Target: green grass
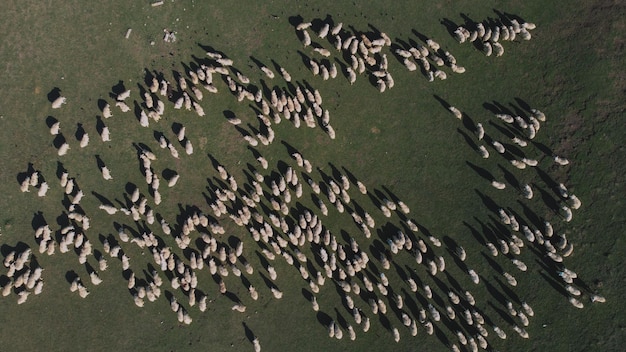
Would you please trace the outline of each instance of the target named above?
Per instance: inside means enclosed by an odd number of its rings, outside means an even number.
[[[0,44],[1,77],[4,84],[0,106],[0,195],[0,242],[8,247],[22,241],[33,248],[46,282],[43,293],[18,306],[15,294],[0,300],[0,314],[6,318],[0,336],[5,347],[15,350],[77,350],[252,350],[243,322],[259,337],[264,350],[433,351],[449,350],[438,338],[421,332],[412,339],[388,304],[387,318],[403,337],[398,345],[361,298],[354,299],[372,322],[372,328],[355,341],[330,339],[301,292],[307,286],[297,271],[279,258],[274,262],[284,299],[274,300],[258,273],[264,273],[248,231],[220,218],[228,233],[220,241],[233,235],[246,241],[245,255],[255,267],[255,273],[246,277],[260,290],[260,301],[252,302],[240,280],[231,274],[225,280],[229,291],[239,296],[249,309],[243,314],[230,311],[231,301],[220,294],[207,271],[199,272],[199,287],[214,300],[205,313],[189,308],[194,321],[191,326],[179,326],[164,297],[139,309],[133,303],[117,260],[109,259],[110,269],[100,274],[105,281],[84,300],[70,290],[64,275],[72,269],[88,282],[86,270],[73,254],[39,255],[31,225],[34,212],[41,211],[53,230],[63,209],[63,193],[56,178],[57,161],[61,161],[87,195],[81,204],[93,222],[86,234],[97,250],[102,250],[98,236],[115,232],[114,221],[137,227],[124,215],[106,216],[91,191],[122,201],[127,181],[147,190],[132,143],[146,143],[158,154],[153,169],[173,168],[182,176],[177,186],[170,189],[161,181],[162,204],[155,209],[173,224],[180,206],[195,205],[210,214],[205,198],[207,179],[217,177],[206,154],[216,157],[243,184],[248,163],[258,165],[235,129],[225,121],[223,111],[230,110],[245,122],[257,125],[250,109],[236,102],[222,82],[218,82],[219,95],[204,94],[205,118],[166,105],[166,119],[143,129],[131,113],[123,114],[114,108],[114,117],[104,121],[111,131],[112,143],[102,143],[96,133],[97,99],[108,99],[110,88],[122,79],[135,100],[145,69],[164,73],[171,81],[171,73],[204,53],[198,44],[211,46],[235,60],[235,65],[257,85],[261,78],[271,85],[284,85],[278,78],[268,82],[251,60],[250,55],[270,66],[272,59],[287,69],[295,80],[308,82],[322,94],[338,138],[332,142],[319,128],[294,128],[287,120],[275,126],[276,140],[271,146],[257,148],[274,167],[280,160],[293,164],[280,140],[290,143],[326,175],[332,172],[330,165],[348,169],[371,190],[389,189],[411,207],[411,218],[440,239],[448,236],[464,246],[468,253],[467,265],[485,276],[480,285],[474,286],[442,246],[435,252],[447,258],[447,271],[463,287],[471,288],[483,312],[510,335],[504,342],[489,334],[489,340],[497,350],[579,351],[619,350],[624,339],[623,268],[626,247],[620,233],[625,224],[624,203],[623,90],[623,6],[582,2],[475,1],[385,5],[321,1],[296,5],[290,2],[211,3],[166,1],[162,7],[119,1],[84,4],[78,1],[59,5],[37,2],[10,2],[0,16],[4,39]],[[533,170],[516,170],[494,152],[486,161],[470,148],[458,130],[475,137],[432,96],[436,95],[457,107],[499,139],[502,135],[488,123],[494,117],[482,104],[496,101],[506,106],[519,97],[548,115],[535,141],[572,160],[571,166],[557,169],[538,149],[524,149],[555,181],[563,183],[584,202],[571,223],[564,223],[544,204],[538,191],[528,206],[538,217],[551,219],[556,231],[566,233],[575,246],[574,254],[564,261],[591,287],[607,297],[607,303],[577,310],[543,278],[538,256],[525,248],[520,258],[529,265],[529,273],[521,274],[500,255],[495,260],[519,279],[515,294],[531,303],[536,313],[527,329],[532,339],[521,340],[489,303],[504,310],[485,287],[485,279],[500,289],[471,228],[484,237],[482,226],[495,216],[483,203],[476,190],[521,213],[518,193],[510,186],[498,193],[466,163],[472,163],[503,179],[502,165],[521,182],[543,183]],[[324,82],[304,67],[298,51],[313,56],[298,40],[288,18],[297,15],[309,20],[328,16],[364,32],[370,23],[395,39],[418,41],[412,29],[433,38],[454,55],[467,73],[429,84],[419,72],[409,72],[388,53],[396,87],[381,94],[361,75],[353,87],[342,77]],[[461,24],[460,12],[478,21],[494,15],[493,8],[518,15],[538,25],[530,42],[504,43],[506,51],[501,58],[485,57],[468,44],[458,45],[439,21],[444,17]],[[152,133],[159,130],[172,140],[171,123],[183,123],[196,152],[176,160],[157,146]],[[341,229],[356,238],[378,268],[368,246],[381,237],[374,232],[371,240],[364,239],[347,214],[337,214],[328,203],[330,214],[323,222],[339,239]],[[20,193],[16,177],[31,162],[52,186],[46,198],[38,198],[35,191]],[[335,319],[338,314],[354,325],[330,279],[317,295],[323,313]],[[50,115],[61,121],[61,130],[72,147],[66,156],[58,157],[44,120]],[[374,216],[378,229],[389,222],[400,227],[400,218],[385,219],[368,198],[351,189],[352,199]],[[152,261],[151,254],[127,243],[123,245],[138,276]],[[393,259],[403,270],[408,264],[421,280],[436,289],[436,282],[406,253]],[[69,101],[62,109],[52,110],[45,95],[56,86]],[[73,135],[80,122],[91,136],[90,146],[81,150]],[[105,182],[97,169],[95,155],[99,155],[111,170],[114,180]],[[407,288],[393,268],[386,273],[396,291]],[[177,43],[162,42],[162,29],[177,31]],[[301,204],[316,210],[306,186]],[[457,341],[445,324],[437,324],[445,337]],[[172,247],[174,240],[153,229]],[[449,286],[451,282],[439,273],[436,277]],[[128,27],[133,29],[129,39],[123,39]],[[166,281],[164,290],[174,292]]]

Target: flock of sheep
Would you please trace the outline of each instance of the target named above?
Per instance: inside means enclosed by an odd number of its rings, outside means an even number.
[[[202,313],[214,302],[213,290],[231,298],[233,312],[246,312],[246,305],[266,296],[279,300],[283,296],[276,267],[287,265],[299,274],[314,312],[332,311],[318,302],[317,296],[327,282],[338,288],[341,304],[351,317],[350,321],[328,317],[326,329],[330,338],[356,340],[358,330],[369,331],[372,316],[386,317],[388,331],[397,343],[404,333],[415,337],[422,329],[429,335],[448,329],[454,340],[444,341],[453,351],[491,349],[488,339],[490,330],[500,339],[508,338],[505,326],[497,326],[471,290],[488,276],[468,266],[468,255],[460,244],[442,246],[442,240],[419,227],[408,206],[392,193],[370,189],[346,169],[332,168],[330,175],[315,167],[301,152],[285,143],[288,157],[272,166],[255,147],[268,145],[275,140],[274,125],[288,119],[294,126],[320,127],[334,140],[335,132],[318,90],[296,80],[278,64],[274,70],[259,63],[259,68],[270,81],[279,75],[289,88],[256,86],[226,55],[213,50],[170,81],[160,72],[148,72],[138,92],[122,87],[111,93],[112,101],[99,101],[100,114],[96,127],[103,144],[114,139],[104,121],[115,124],[117,114],[134,115],[142,127],[163,128],[166,120],[172,121],[173,111],[184,109],[202,117],[206,115],[202,104],[206,96],[226,89],[239,102],[250,104],[259,127],[251,132],[241,128],[242,119],[230,115],[227,120],[237,128],[259,164],[242,170],[247,179],[239,180],[219,160],[210,156],[213,170],[207,186],[206,205],[188,206],[175,218],[159,212],[158,206],[168,199],[160,194],[162,177],[169,188],[177,186],[182,175],[173,170],[157,170],[154,161],[185,158],[176,148],[183,147],[187,156],[195,150],[183,122],[173,123],[171,132],[157,132],[151,145],[139,143],[133,145],[145,185],[128,184],[121,193],[125,203],[114,204],[101,196],[99,210],[84,209],[81,201],[88,192],[80,187],[78,178],[59,162],[58,183],[47,180],[31,165],[19,176],[21,192],[36,188],[38,197],[45,197],[50,187],[60,187],[66,197],[59,227],[51,227],[41,213],[35,215],[35,239],[40,254],[75,253],[89,276],[88,282],[74,272],[69,289],[86,299],[89,289],[102,283],[100,274],[109,268],[109,260],[119,261],[131,298],[139,308],[164,296],[180,323],[192,324],[195,306]],[[340,24],[317,21],[299,23],[296,29],[305,46],[328,59],[332,53],[312,40],[309,31],[322,40],[326,37],[346,62],[344,73],[352,85],[358,74],[369,73],[381,92],[394,87],[384,50],[388,46],[408,70],[416,71],[418,63],[429,80],[446,79],[446,73],[436,67],[447,65],[456,74],[466,71],[449,52],[427,37],[425,45],[395,45],[385,33],[350,33]],[[576,285],[576,273],[562,265],[563,259],[573,252],[573,244],[562,234],[557,234],[549,221],[540,229],[509,208],[494,209],[507,231],[483,242],[493,257],[504,256],[521,274],[529,268],[518,256],[525,246],[540,250],[557,272],[573,306],[582,308],[581,294],[587,294],[591,302],[604,302],[604,298]],[[532,142],[546,116],[536,108],[524,116],[514,116],[503,111],[495,117],[504,124],[509,140],[498,140],[479,123],[475,125],[476,149],[486,160],[490,147],[517,169],[537,167],[540,161],[512,153],[511,142],[522,149]],[[40,294],[43,288],[42,270],[30,248],[18,248],[4,257],[7,270],[1,281],[3,297],[15,292],[21,305],[31,293]],[[509,27],[457,29],[459,42],[478,40],[497,49],[499,40],[513,40],[516,34],[527,40],[534,25],[518,23]],[[526,329],[535,313],[526,300],[509,297],[502,305],[508,314],[509,329],[528,339]],[[580,206],[580,200],[561,183],[553,187],[560,194],[564,221],[570,221],[574,210]],[[60,158],[72,149],[62,132],[60,119],[50,118],[47,122]],[[337,76],[338,67],[327,59],[308,60],[311,71],[325,80]],[[347,236],[323,224],[330,211],[351,216],[354,228],[344,229]],[[96,237],[89,218],[105,214],[115,221],[115,233]],[[129,255],[133,246],[150,255],[153,262],[144,273]],[[229,275],[239,277],[249,298],[238,297],[228,280]],[[512,287],[518,286],[517,275],[503,269],[496,273]],[[446,268],[455,262],[468,276],[452,280]],[[105,181],[113,180],[114,172],[98,157],[99,171]],[[515,185],[526,200],[533,199],[533,185]],[[88,132],[76,133],[80,150],[89,147]],[[60,95],[52,101],[52,108],[61,112],[68,99]],[[256,287],[246,278],[257,274],[263,279],[266,287]],[[262,255],[258,266],[249,261],[245,255],[256,251]],[[507,183],[493,177],[489,180],[496,189],[507,189]],[[456,107],[447,107],[458,119],[470,119]],[[408,257],[416,264],[402,268],[398,256]],[[296,201],[304,197],[314,199],[311,209]],[[568,165],[567,159],[551,154],[550,158],[560,165]],[[256,352],[262,350],[258,337],[250,339]],[[229,235],[246,235],[233,243],[225,239]],[[225,231],[236,224],[239,230]]]

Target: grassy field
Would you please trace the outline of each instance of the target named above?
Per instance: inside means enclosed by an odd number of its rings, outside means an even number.
[[[39,211],[54,232],[65,209],[64,194],[56,176],[60,162],[86,194],[80,205],[91,219],[91,228],[84,233],[97,251],[102,252],[101,236],[116,235],[115,221],[137,230],[142,226],[120,213],[111,216],[98,209],[100,194],[119,207],[129,182],[138,185],[156,212],[175,225],[182,209],[195,207],[210,215],[208,186],[219,178],[208,156],[215,158],[243,185],[258,163],[246,143],[225,116],[232,113],[243,121],[242,129],[259,128],[248,102],[239,102],[216,75],[218,94],[206,93],[202,104],[207,117],[174,108],[167,100],[164,119],[143,129],[132,112],[122,113],[113,106],[113,117],[103,120],[111,132],[111,142],[101,142],[96,129],[99,98],[112,102],[111,88],[121,82],[133,91],[130,100],[143,100],[138,93],[146,72],[162,73],[169,81],[210,47],[227,55],[255,86],[288,87],[280,77],[270,80],[256,66],[255,59],[273,68],[272,61],[286,68],[294,80],[319,90],[337,136],[333,141],[319,128],[295,127],[288,120],[272,126],[277,136],[273,144],[254,148],[269,161],[268,176],[282,162],[297,168],[285,145],[293,146],[314,165],[311,177],[318,181],[337,170],[350,173],[367,185],[370,195],[361,195],[352,185],[350,210],[357,204],[373,216],[377,226],[368,240],[347,213],[339,214],[324,196],[330,214],[321,221],[343,244],[353,237],[370,257],[370,274],[382,270],[377,254],[394,228],[403,229],[403,215],[384,216],[376,207],[381,195],[399,198],[412,209],[408,216],[421,226],[415,240],[430,233],[445,242],[433,251],[447,259],[446,271],[433,277],[405,251],[393,257],[392,269],[384,271],[394,292],[405,295],[405,309],[413,318],[421,307],[433,303],[444,316],[448,288],[471,289],[487,322],[504,328],[509,338],[501,341],[489,327],[488,341],[494,350],[571,351],[618,351],[626,339],[624,294],[626,245],[621,235],[625,224],[624,92],[624,4],[607,1],[481,1],[395,2],[391,5],[356,2],[317,1],[298,4],[287,1],[255,2],[167,1],[161,6],[116,0],[104,2],[7,1],[0,16],[0,57],[3,86],[0,102],[0,210],[0,249],[3,259],[17,244],[30,246],[43,271],[44,291],[18,306],[16,293],[0,300],[2,350],[112,350],[179,351],[188,350],[253,351],[250,335],[258,336],[264,351],[300,350],[305,351],[445,351],[448,343],[458,343],[455,330],[473,331],[462,324],[460,313],[452,323],[443,317],[430,337],[420,325],[417,337],[410,337],[390,299],[386,316],[374,315],[366,300],[353,294],[356,305],[371,319],[371,330],[364,334],[341,299],[341,290],[328,279],[317,295],[321,312],[314,312],[307,298],[310,289],[297,270],[278,256],[272,263],[279,275],[275,283],[284,293],[283,299],[274,300],[261,275],[267,276],[260,249],[247,231],[224,216],[218,219],[227,231],[217,241],[244,240],[244,255],[256,269],[247,279],[260,291],[259,301],[252,301],[242,280],[231,274],[224,279],[229,291],[248,307],[245,313],[232,312],[233,301],[220,293],[207,269],[198,272],[199,288],[212,299],[205,313],[184,303],[194,321],[190,326],[179,324],[165,296],[171,293],[184,302],[185,296],[165,282],[160,300],[136,308],[119,261],[108,256],[109,270],[99,273],[104,282],[95,288],[74,252],[39,255],[32,222]],[[384,31],[396,43],[421,42],[420,34],[432,38],[453,54],[467,72],[430,83],[419,71],[409,72],[388,50],[389,68],[396,86],[381,94],[364,74],[352,86],[342,74],[325,82],[304,66],[302,56],[321,58],[309,48],[303,48],[292,23],[298,15],[306,21],[331,19],[353,32]],[[606,304],[592,304],[585,293],[583,310],[572,307],[548,260],[529,243],[518,257],[528,265],[528,273],[519,272],[504,255],[492,258],[483,243],[505,233],[493,205],[513,210],[524,223],[548,220],[575,245],[574,253],[563,262],[580,276],[577,283],[608,298]],[[537,169],[517,170],[491,148],[491,158],[483,159],[475,150],[474,124],[480,122],[493,139],[506,138],[490,108],[497,105],[523,112],[525,103],[546,113],[547,121],[523,153],[540,161]],[[531,41],[506,42],[503,57],[486,57],[468,43],[459,45],[441,22],[445,19],[461,25],[465,16],[475,21],[498,17],[497,11],[513,14],[537,25]],[[133,143],[147,145],[158,155],[152,166],[159,175],[168,167],[182,176],[173,189],[161,181],[162,204],[153,206]],[[531,339],[523,340],[513,330],[504,303],[526,300],[536,311],[527,329]],[[567,224],[550,204],[559,198],[550,183],[563,183],[584,203]],[[21,194],[18,177],[31,165],[51,184],[46,198],[38,198],[36,188]],[[122,242],[136,276],[144,277],[154,263],[150,251]],[[45,121],[50,115],[61,122],[61,130],[71,147],[67,155],[59,157]],[[170,127],[177,122],[185,125],[195,153],[186,156]],[[68,272],[79,274],[91,293],[85,300],[69,290]],[[433,300],[426,299],[421,287],[416,296],[402,280],[409,275],[433,288]],[[154,132],[166,134],[180,152],[180,160],[158,146]],[[291,208],[306,207],[319,212],[307,185],[302,198],[292,200]],[[330,318],[344,325],[344,339],[328,338],[326,325]],[[536,196],[529,202],[514,188],[514,182],[534,184]],[[47,94],[58,87],[68,104],[53,111]],[[156,224],[148,226],[182,257],[184,252]],[[455,262],[451,243],[461,244],[469,254],[465,263]],[[74,135],[80,124],[91,137],[90,145],[82,149]],[[96,155],[110,168],[114,180],[104,181],[97,167]],[[496,267],[516,275],[518,287],[508,286]],[[555,166],[550,154],[564,155],[572,162],[564,168]],[[485,177],[486,173],[507,184],[507,189],[496,191]],[[447,102],[467,114],[462,122],[444,108]],[[474,268],[482,277],[479,285],[472,283],[463,268]],[[317,271],[322,271],[308,245],[301,248]],[[314,37],[315,41],[332,51],[333,59],[343,60],[327,41]],[[163,29],[176,32],[176,42],[163,42]],[[350,342],[344,324],[354,325],[358,339]],[[397,327],[402,337],[396,345],[389,327]]]

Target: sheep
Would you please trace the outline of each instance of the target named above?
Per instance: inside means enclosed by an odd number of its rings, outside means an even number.
[[[517,281],[514,276],[513,276],[507,272],[504,272],[503,275],[506,279],[508,283],[512,286],[517,286]]]
[[[579,209],[582,203],[581,202],[576,195],[572,194],[570,194],[569,197],[569,202],[572,209]]]
[[[561,208],[562,211],[563,209],[563,215],[564,221],[569,222],[571,221],[573,217],[572,212],[570,208],[564,205]]]
[[[579,296],[581,295],[581,291],[577,288],[568,284],[568,285],[565,286],[566,291],[575,296]]]
[[[32,292],[26,291],[22,291],[18,293],[19,299],[18,297],[17,304],[19,305],[25,303],[28,297],[31,293]]]
[[[506,184],[498,181],[497,180],[493,180],[491,183],[491,185],[495,188],[499,190],[505,189],[506,188]]]
[[[58,155],[60,156],[64,156],[70,148],[70,146],[65,142],[59,147],[58,151]]]
[[[394,336],[394,340],[396,343],[400,341],[400,334],[398,330],[394,327],[392,330],[393,336]]]
[[[532,167],[539,165],[538,164],[537,160],[525,158],[522,158],[522,162],[529,166],[533,166]]]
[[[324,39],[328,34],[330,29],[330,25],[326,23],[327,24],[324,24],[318,33],[318,36],[322,39]]]
[[[487,56],[491,56],[493,51],[493,50],[492,46],[490,42],[485,42],[484,41],[482,50],[486,57]]]
[[[488,151],[484,145],[482,145],[478,147],[478,151],[482,158],[486,159],[489,158],[489,154],[490,155]]]
[[[105,180],[109,180],[113,179],[108,168],[105,166],[104,165],[101,169],[101,171],[102,175]]]
[[[497,58],[503,55],[504,53],[504,48],[500,43],[496,42],[492,42],[493,50]]]
[[[94,270],[91,274],[90,272],[90,278],[93,285],[99,285],[102,281],[102,280]]]
[[[246,311],[246,306],[240,303],[236,304],[231,307],[231,310],[240,312],[242,313]]]
[[[51,135],[58,135],[59,133],[60,127],[60,123],[61,122],[57,121],[55,123],[54,122],[50,128],[50,131]]]
[[[565,158],[555,155],[554,158],[554,162],[559,165],[564,166],[569,164],[569,160]]]
[[[66,104],[66,98],[62,96],[57,97],[52,103],[52,107],[53,109],[57,109],[61,108],[63,104]]]
[[[272,286],[271,291],[273,295],[276,299],[281,299],[283,294],[281,291],[274,287],[273,288]]]
[[[478,284],[480,280],[479,276],[478,275],[473,269],[469,269],[468,271],[468,275],[469,273],[471,279],[474,284]]]
[[[476,131],[477,137],[479,141],[483,139],[484,135],[485,132],[483,127],[481,123],[477,123],[476,127]]]
[[[606,299],[602,296],[595,294],[591,294],[590,297],[590,301],[593,303],[597,302],[600,303],[605,303],[606,301]]]

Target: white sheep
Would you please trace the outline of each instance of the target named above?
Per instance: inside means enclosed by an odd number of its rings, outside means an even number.
[[[507,151],[506,150],[503,144],[495,140],[493,140],[492,143],[492,145],[497,152],[501,154],[503,154]]]
[[[486,159],[489,158],[489,154],[490,155],[488,151],[484,145],[480,145],[478,148],[478,151],[482,158]]]
[[[565,158],[555,155],[554,158],[555,163],[557,163],[559,165],[564,166],[569,164],[569,160],[568,160]]]
[[[58,135],[59,133],[60,127],[60,123],[61,122],[57,121],[50,127],[50,133],[53,135]]]
[[[483,49],[482,47],[483,53],[487,56],[491,56],[493,51],[493,50],[492,46],[490,42],[484,42],[483,45]]]
[[[469,273],[471,279],[474,284],[478,284],[480,280],[479,276],[478,275],[473,269],[469,269],[468,271],[468,275]]]
[[[19,299],[18,297],[17,304],[19,305],[25,303],[27,299],[31,292],[27,291],[22,291],[18,293]]]
[[[318,34],[318,36],[322,39],[323,39],[328,35],[330,28],[329,23],[328,25],[327,23],[323,25]]]
[[[562,209],[564,214],[563,215],[564,219],[566,222],[570,222],[572,220],[573,216],[572,212],[570,208],[564,205],[560,208]]]
[[[483,127],[481,123],[477,123],[476,128],[476,132],[478,140],[482,140],[485,132]]]
[[[99,285],[102,281],[102,280],[94,270],[91,274],[90,272],[90,278],[93,285]]]
[[[538,161],[533,159],[523,158],[522,157],[522,162],[529,166],[531,166],[533,167],[538,165]]]
[[[579,209],[582,203],[581,202],[577,196],[573,194],[570,194],[569,197],[569,202],[572,209]]]
[[[65,141],[59,148],[58,151],[58,155],[61,156],[65,155],[70,148],[69,143],[68,145]]]
[[[505,122],[510,124],[514,122],[515,120],[513,117],[513,116],[506,114],[496,114],[495,116],[499,119]]]
[[[103,106],[102,113],[104,118],[107,119],[113,116],[112,115],[112,114],[110,106],[108,103],[105,103],[104,108]]]
[[[113,179],[110,173],[110,170],[105,166],[103,166],[101,170],[102,175],[105,180],[109,180]]]
[[[62,96],[57,97],[52,103],[52,108],[55,109],[59,109],[64,104],[66,104],[66,98]]]
[[[273,288],[272,286],[271,291],[273,295],[276,299],[281,299],[283,295],[283,293],[281,291],[274,287]]]
[[[595,294],[591,294],[590,297],[590,301],[593,303],[597,302],[600,303],[605,303],[606,301],[606,299],[602,296]]]
[[[498,181],[497,180],[493,180],[491,183],[491,185],[495,188],[499,190],[505,189],[506,188],[506,184]]]
[[[493,46],[493,50],[497,58],[503,55],[504,53],[504,48],[501,44],[497,42],[493,42],[491,45]]]
[[[85,148],[89,143],[89,137],[88,133],[84,133],[81,138],[80,142],[80,146],[81,148]]]

